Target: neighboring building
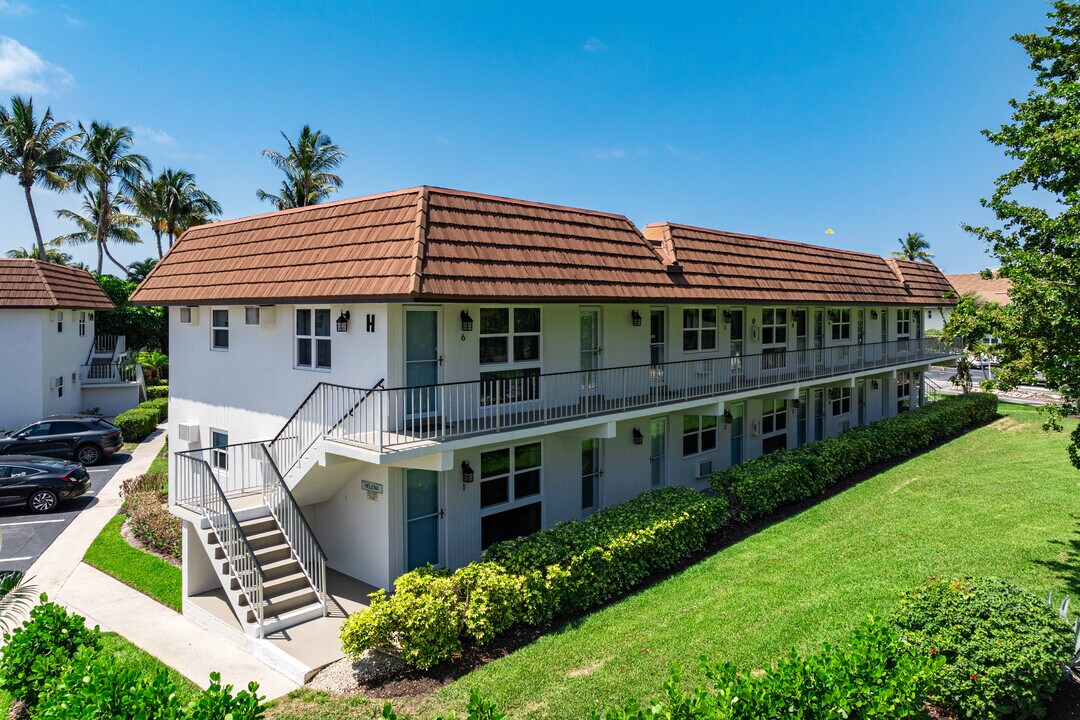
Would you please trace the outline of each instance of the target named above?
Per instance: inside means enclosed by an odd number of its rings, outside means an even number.
[[[979,302],[994,302],[1004,306],[1010,304],[1009,291],[1012,285],[1010,280],[996,275],[990,279],[985,278],[979,273],[965,273],[945,276],[953,288],[955,295],[954,300],[962,295],[974,294]],[[948,305],[938,308],[934,308],[932,313],[928,311],[928,317],[926,325],[926,330],[942,330],[948,318],[952,305]]]
[[[666,484],[705,488],[712,472],[772,450],[804,444],[922,403],[922,373],[933,360],[957,354],[923,335],[923,309],[948,303],[949,284],[931,264],[665,223],[638,229],[624,216],[424,187],[196,227],[186,232],[131,297],[137,303],[170,306],[170,500],[184,524],[184,612],[202,616],[207,598],[225,593],[249,634],[267,633],[323,613],[325,566],[375,586],[390,587],[397,575],[425,563],[455,567],[476,559],[491,542],[553,526]]]
[[[118,363],[124,350],[122,337],[95,335],[95,312],[114,309],[114,305],[90,274],[83,270],[31,259],[0,259],[0,334],[4,347],[0,362],[0,429],[13,430],[43,416],[76,413],[96,407],[105,415],[112,416],[138,404],[139,384],[134,379],[134,371]]]

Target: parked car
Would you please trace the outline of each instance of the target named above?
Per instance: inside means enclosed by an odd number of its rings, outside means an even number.
[[[44,513],[52,511],[59,503],[82,495],[92,486],[89,474],[81,464],[58,459],[23,455],[5,455],[0,458],[0,505],[24,504],[34,513]]]
[[[122,446],[121,432],[118,427],[98,417],[69,415],[65,416],[52,416],[38,420],[20,429],[0,436],[0,454],[15,454],[54,457],[72,458],[85,465],[93,465],[99,462],[107,455],[117,452]]]

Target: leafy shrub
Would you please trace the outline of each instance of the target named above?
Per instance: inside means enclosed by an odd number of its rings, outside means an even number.
[[[173,558],[179,561],[181,553],[182,525],[181,520],[168,511],[168,477],[166,473],[158,472],[149,472],[124,481],[120,489],[125,501],[125,510],[128,515],[132,533],[140,540],[155,551]]]
[[[945,665],[929,697],[936,704],[972,719],[1043,717],[1044,706],[1054,691],[1061,676],[1063,663],[1067,661],[1072,651],[1072,633],[1068,625],[1043,601],[1003,580],[992,578],[934,578],[904,597],[891,620],[894,626],[925,653],[943,657]]]
[[[163,398],[151,399],[141,403],[136,407],[139,409],[147,409],[159,413],[159,423],[163,420],[167,418],[168,410],[168,397]]]
[[[971,393],[966,395],[953,396],[899,415],[854,428],[835,437],[807,444],[800,448],[775,452],[713,474],[710,480],[710,487],[728,498],[734,512],[740,520],[747,521],[767,516],[780,507],[812,497],[846,477],[877,464],[898,459],[924,449],[933,443],[946,438],[973,424],[991,419],[997,413],[997,397],[989,393]]]
[[[0,657],[0,688],[33,707],[46,684],[67,667],[78,650],[83,647],[96,651],[100,645],[100,634],[97,628],[87,628],[83,617],[68,612],[59,605],[49,602],[46,595],[42,594],[40,603],[30,610],[29,618],[11,633],[4,635],[5,646]]]
[[[158,385],[151,385],[147,386],[146,390],[147,400],[154,400],[168,397],[169,389],[168,384],[162,384]]]
[[[727,518],[726,501],[687,488],[675,487],[651,491],[623,504],[602,510],[585,520],[563,523],[534,535],[493,545],[481,560],[451,573],[424,568],[399,576],[394,595],[387,599],[382,591],[373,595],[370,608],[350,616],[342,627],[340,637],[344,651],[355,658],[371,647],[400,652],[407,664],[426,669],[460,652],[463,639],[485,644],[514,625],[524,622],[542,624],[561,614],[586,609],[629,590],[654,573],[672,567],[704,547],[709,536],[721,529]]]
[[[147,408],[138,407],[116,416],[114,423],[121,429],[124,442],[140,442],[155,429],[159,422],[158,412]]]

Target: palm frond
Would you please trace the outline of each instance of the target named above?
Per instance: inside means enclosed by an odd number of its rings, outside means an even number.
[[[5,633],[9,632],[19,621],[19,614],[28,609],[33,603],[37,596],[37,588],[29,583],[21,572],[9,572],[0,574],[0,630]]]

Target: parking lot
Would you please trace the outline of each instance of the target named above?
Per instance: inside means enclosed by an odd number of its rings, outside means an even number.
[[[107,457],[101,464],[87,468],[92,480],[91,488],[84,495],[62,504],[53,512],[41,515],[30,512],[24,505],[0,507],[0,572],[13,570],[24,571],[55,541],[71,521],[84,509],[93,505],[97,495],[112,479],[122,465],[130,461],[128,453],[118,453]]]

